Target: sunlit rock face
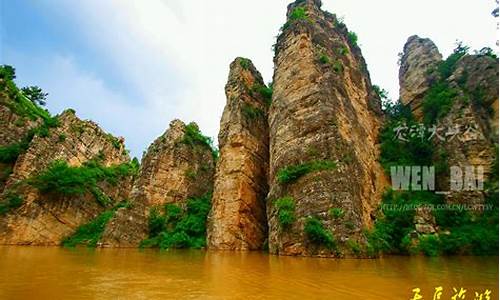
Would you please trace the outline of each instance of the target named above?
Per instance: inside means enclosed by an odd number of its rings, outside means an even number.
[[[362,245],[366,242],[361,229],[371,225],[371,214],[380,201],[382,192],[386,184],[386,179],[378,162],[379,153],[377,141],[382,119],[380,99],[373,90],[364,59],[353,35],[348,33],[346,26],[333,15],[320,9],[321,1],[296,1],[288,6],[287,22],[278,38],[274,60],[275,67],[272,103],[269,112],[270,144],[270,191],[267,202],[267,210],[269,230],[269,249],[271,253],[280,255],[333,256],[352,256],[350,245]],[[294,219],[288,226],[283,226],[280,215],[279,198],[288,197],[292,199]],[[297,174],[297,167],[301,175],[291,179],[282,178],[289,172]],[[322,228],[323,236],[318,238],[311,230]]]
[[[427,91],[430,87],[436,76],[433,71],[442,60],[442,56],[434,43],[429,39],[419,37],[415,35],[410,37],[404,46],[403,53],[400,59],[399,79],[400,85],[400,98],[403,104],[410,106],[414,115],[420,120],[422,117],[422,101]]]
[[[195,123],[185,125],[181,120],[173,120],[168,130],[151,144],[142,159],[140,171],[135,181],[130,195],[131,207],[119,209],[104,231],[102,243],[106,247],[136,247],[148,235],[148,216],[150,208],[167,204],[175,204],[183,207],[188,198],[201,196],[212,191],[215,164],[210,147],[194,142],[186,138],[187,127],[199,129]]]
[[[104,132],[93,122],[80,120],[72,111],[68,110],[58,116],[59,126],[50,129],[47,136],[35,135],[26,152],[18,157],[13,170],[7,181],[2,197],[3,202],[9,194],[14,193],[23,199],[23,205],[4,216],[0,219],[0,244],[35,245],[57,245],[66,237],[72,234],[79,226],[88,222],[93,219],[108,208],[98,203],[93,195],[89,193],[81,196],[68,197],[54,194],[42,194],[34,187],[24,184],[30,178],[43,171],[55,160],[65,161],[71,166],[77,167],[88,161],[99,157],[100,163],[105,166],[110,166],[128,162],[130,160],[124,148],[123,140],[115,138]],[[128,177],[119,180],[116,185],[105,183],[100,183],[99,188],[111,201],[110,206],[127,198],[131,188],[132,178]]]
[[[208,223],[208,245],[210,249],[236,250],[250,250],[261,249],[267,236],[267,227],[265,201],[268,190],[267,178],[269,154],[268,143],[269,136],[267,123],[268,105],[262,92],[265,87],[261,75],[249,60],[242,58],[237,58],[231,65],[226,91],[227,101],[221,121],[219,137],[220,157],[217,164],[216,176],[212,201],[212,208]]]

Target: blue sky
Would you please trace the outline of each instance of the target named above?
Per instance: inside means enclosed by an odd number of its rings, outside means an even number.
[[[49,93],[48,108],[54,115],[69,107],[76,109],[78,117],[95,120],[107,131],[126,138],[126,143],[134,156],[140,157],[149,144],[166,129],[171,119],[178,118],[186,122],[196,121],[207,135],[216,138],[221,114],[226,100],[224,94],[229,64],[237,55],[252,59],[267,81],[271,80],[273,69],[271,47],[280,26],[284,23],[287,0],[257,0],[253,1],[233,0],[206,1],[198,0],[88,0],[82,1],[60,0],[0,0],[0,63],[13,65],[16,69],[18,85],[38,85]],[[393,98],[398,96],[398,78],[397,53],[401,51],[408,36],[416,34],[433,39],[445,56],[451,52],[458,38],[475,49],[488,45],[496,50],[496,21],[490,14],[496,3],[492,0],[463,1],[445,0],[382,0],[378,1],[324,0],[324,8],[343,17],[348,27],[357,33],[373,82],[387,89]]]

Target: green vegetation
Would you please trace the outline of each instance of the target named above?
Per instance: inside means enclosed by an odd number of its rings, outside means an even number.
[[[393,105],[388,103],[385,108],[385,112],[388,117],[385,125],[382,129],[380,134],[381,146],[381,154],[380,161],[386,172],[389,174],[391,166],[409,166],[414,165],[427,166],[433,164],[434,148],[432,144],[428,141],[429,135],[425,134],[423,138],[416,135],[406,137],[407,141],[403,141],[396,137],[397,130],[403,126],[411,127],[412,126],[419,126],[418,122],[414,120],[409,107],[405,106],[400,102]]]
[[[360,255],[362,251],[362,247],[361,246],[357,241],[353,240],[348,240],[347,243],[348,247],[350,248],[352,253],[356,255]]]
[[[330,59],[329,56],[323,53],[322,53],[319,58],[320,63],[323,64],[328,64],[330,63]]]
[[[263,118],[265,115],[263,111],[259,108],[257,108],[249,104],[245,103],[242,106],[242,112],[245,117],[252,120],[255,119],[259,118]]]
[[[20,196],[12,192],[7,192],[7,193],[4,200],[0,203],[0,216],[5,214],[9,212],[11,210],[17,208],[21,206],[23,202],[23,198]]]
[[[5,93],[10,101],[0,100],[1,103],[6,106],[19,117],[18,121],[25,125],[24,120],[28,119],[34,121],[41,119],[43,123],[36,128],[31,129],[21,141],[8,145],[0,147],[0,163],[12,163],[16,161],[18,156],[26,151],[33,137],[36,135],[43,137],[49,136],[49,129],[60,125],[57,117],[51,117],[48,111],[41,108],[37,103],[41,103],[40,95],[32,102],[24,93],[35,97],[39,91],[45,96],[42,91],[31,87],[25,88],[23,91],[19,90],[13,80],[16,77],[14,68],[4,64],[0,68],[0,92]]]
[[[383,100],[387,100],[388,98],[388,92],[384,89],[377,85],[372,85],[372,88],[375,93],[379,96],[379,98]]]
[[[331,170],[336,168],[336,163],[332,161],[328,160],[315,160],[307,162],[297,165],[289,166],[279,170],[277,176],[278,182],[282,184],[286,184],[291,183],[297,180],[301,177],[309,173],[319,171],[327,170]]]
[[[296,7],[292,12],[290,15],[289,19],[292,21],[301,20],[305,20],[308,18],[307,15],[306,9],[303,7]]]
[[[81,196],[89,192],[93,194],[98,202],[104,205],[111,201],[103,194],[98,185],[100,182],[106,182],[112,185],[117,185],[120,179],[129,176],[135,175],[138,171],[138,164],[136,159],[131,162],[109,167],[104,167],[97,158],[86,162],[81,167],[71,167],[64,161],[57,160],[51,163],[48,168],[32,178],[28,179],[27,183],[35,187],[42,193],[49,193],[64,196]]]
[[[338,60],[333,63],[332,62],[332,67],[335,73],[342,73],[343,69],[343,65],[342,65],[341,61]]]
[[[336,51],[338,55],[342,56],[347,54],[348,52],[348,50],[346,46],[342,46],[336,49],[338,51]]]
[[[448,114],[453,104],[454,99],[458,95],[458,91],[450,87],[446,81],[441,81],[434,84],[427,92],[424,98],[422,106],[424,114],[424,122],[427,124],[434,124],[441,118]]]
[[[185,129],[185,133],[181,142],[185,144],[189,145],[193,147],[200,146],[209,148],[215,161],[218,157],[218,150],[213,146],[213,142],[211,138],[203,135],[199,129],[196,123],[192,122],[193,123],[187,124]]]
[[[295,212],[295,202],[292,197],[286,196],[288,197],[279,198],[274,201],[274,205],[276,206],[278,217],[279,225],[282,230],[290,227],[294,223],[296,219]]]
[[[32,102],[41,106],[45,106],[46,104],[46,98],[48,95],[48,93],[44,93],[40,87],[36,86],[30,86],[26,87],[23,87],[21,90],[24,95]]]
[[[337,219],[343,218],[345,214],[344,210],[341,208],[332,208],[329,210],[329,214],[332,218]]]
[[[357,41],[358,43],[358,37],[356,33],[351,31],[349,31],[347,35],[347,37],[350,42],[353,46],[358,46]]]
[[[295,8],[294,9],[289,16],[289,20],[282,26],[281,31],[283,31],[287,29],[290,25],[297,21],[299,21],[303,20],[311,22],[311,19],[307,16],[307,12],[305,8],[305,7],[300,6]]]
[[[273,87],[272,81],[268,86],[261,84],[255,83],[252,87],[251,92],[255,92],[261,95],[263,98],[267,106],[270,106],[272,101]]]
[[[37,120],[39,117],[43,120],[47,120],[51,118],[50,114],[44,109],[43,109],[29,99],[16,85],[13,80],[15,79],[15,69],[10,66],[6,65],[2,65],[0,68],[0,91],[5,92],[12,101],[8,101],[3,103],[5,105],[20,117],[25,117],[32,120]]]
[[[64,142],[66,140],[67,136],[64,134],[60,134],[58,137],[58,142]]]
[[[240,62],[239,62],[241,67],[246,70],[250,70],[249,69],[251,65],[251,63],[250,59],[244,58],[240,58]]]
[[[431,205],[441,205],[446,203],[444,197],[428,191],[414,192],[389,190],[384,194],[380,211],[383,215],[377,219],[373,230],[366,232],[369,244],[367,249],[369,253],[375,254],[381,252],[403,254],[411,254],[422,253],[429,256],[461,254],[486,255],[498,255],[498,157],[491,176],[485,184],[486,190],[486,204],[491,205],[490,209],[483,212],[472,212],[450,208],[443,210],[433,210],[432,213],[440,230],[439,235],[415,235],[415,227],[414,222],[415,210],[404,208]],[[390,171],[390,166],[426,166],[435,165],[437,178],[441,172],[447,171],[447,159],[448,155],[444,149],[435,149],[427,134],[421,138],[417,136],[407,136],[408,141],[401,141],[395,137],[395,129],[404,122],[408,128],[420,125],[414,119],[409,108],[400,103],[394,104],[387,103],[384,108],[388,119],[380,134],[381,146],[381,156],[380,160],[386,172]],[[446,82],[446,77],[454,72],[456,62],[467,52],[468,48],[460,44],[451,56],[437,68],[439,79],[428,92],[424,100],[424,119],[427,124],[433,124],[448,112],[458,92],[450,88]]]
[[[332,233],[326,230],[321,222],[318,218],[309,216],[306,220],[304,230],[307,237],[311,242],[317,245],[322,245],[332,250],[336,248],[336,242],[334,238]]]
[[[149,217],[149,238],[143,241],[140,246],[143,247],[157,247],[161,249],[178,248],[202,248],[206,246],[206,220],[211,204],[210,205],[211,194],[209,193],[200,197],[187,199],[186,208],[184,209],[174,204],[168,204],[163,207],[163,213],[157,208],[151,209]]]
[[[427,92],[422,103],[422,107],[424,114],[424,122],[429,125],[435,123],[449,112],[455,100],[459,94],[457,90],[449,86],[447,78],[452,75],[456,68],[456,64],[463,56],[467,55],[470,48],[459,42],[453,53],[445,60],[438,65],[435,71],[437,71],[438,79]],[[429,72],[433,72],[435,70],[429,70]]]
[[[126,200],[119,203],[113,208],[105,211],[91,221],[77,228],[77,229],[72,235],[67,237],[63,239],[62,244],[65,247],[75,247],[79,245],[85,245],[91,248],[95,248],[97,244],[101,238],[107,224],[114,216],[117,209],[130,206],[130,203]]]
[[[191,180],[195,180],[197,176],[197,174],[194,170],[190,169],[185,172],[185,176]]]
[[[487,56],[492,58],[494,59],[498,59],[498,57],[494,51],[494,50],[488,47],[485,47],[478,51],[475,51],[475,55]]]

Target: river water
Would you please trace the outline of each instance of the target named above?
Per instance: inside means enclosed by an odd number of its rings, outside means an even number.
[[[453,294],[453,288],[467,290],[465,299],[475,299],[475,291],[482,293],[487,289],[491,291],[490,299],[498,299],[498,257],[455,257],[437,258],[415,257],[391,257],[369,260],[347,259],[343,260],[270,256],[264,253],[205,252],[196,250],[174,251],[123,249],[68,249],[53,247],[0,247],[0,299],[7,299],[410,299],[414,296],[413,289],[418,287],[424,300],[433,298],[436,287],[443,287],[442,299],[450,299]]]

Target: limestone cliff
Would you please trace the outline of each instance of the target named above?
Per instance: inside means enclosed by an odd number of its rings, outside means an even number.
[[[372,212],[380,200],[380,196],[385,183],[385,177],[378,161],[377,137],[381,121],[380,100],[372,88],[365,62],[356,43],[356,38],[336,16],[321,10],[319,0],[300,0],[288,5],[287,21],[277,41],[274,60],[275,66],[272,102],[269,113],[270,139],[270,191],[267,204],[269,231],[269,249],[271,253],[283,255],[308,255],[331,256],[352,255],[351,249],[357,249],[365,243],[361,228],[370,225]]]
[[[419,118],[422,116],[421,105],[426,92],[435,79],[435,74],[432,72],[443,58],[438,49],[430,39],[422,38],[415,35],[410,37],[404,46],[403,54],[400,59],[399,79],[400,85],[400,98],[403,104],[410,106],[414,114]]]
[[[215,165],[213,156],[210,147],[200,135],[196,123],[191,123],[187,125],[177,119],[170,123],[170,128],[150,145],[147,152],[142,159],[140,171],[134,183],[130,196],[131,208],[122,208],[117,211],[114,218],[108,224],[101,240],[104,246],[113,247],[137,247],[141,241],[147,237],[148,231],[148,216],[150,208],[170,204],[176,204],[182,207],[189,197],[197,197],[212,191]]]
[[[18,157],[12,173],[9,177],[1,201],[11,201],[12,197],[22,200],[22,205],[8,212],[0,221],[0,244],[45,245],[57,245],[66,237],[73,233],[77,227],[91,220],[110,206],[128,197],[132,177],[118,178],[118,182],[101,182],[92,190],[94,195],[89,192],[78,195],[68,196],[52,191],[41,191],[31,184],[32,179],[52,166],[55,161],[64,161],[71,167],[79,167],[92,160],[97,160],[104,166],[110,166],[129,162],[128,154],[124,150],[124,146],[122,141],[102,131],[94,122],[78,120],[73,111],[68,110],[56,118],[58,124],[46,131],[38,131],[30,141],[28,149]],[[97,202],[95,193],[99,195],[104,202]],[[57,183],[46,183],[54,185]]]
[[[260,74],[248,59],[238,58],[231,63],[228,82],[225,89],[227,101],[221,121],[219,139],[220,157],[217,164],[216,176],[212,201],[212,209],[209,217],[208,228],[208,246],[212,249],[239,250],[248,250],[261,249],[267,235],[267,226],[265,200],[268,190],[267,178],[269,154],[269,137],[267,119],[268,104],[265,97],[266,88]]]

